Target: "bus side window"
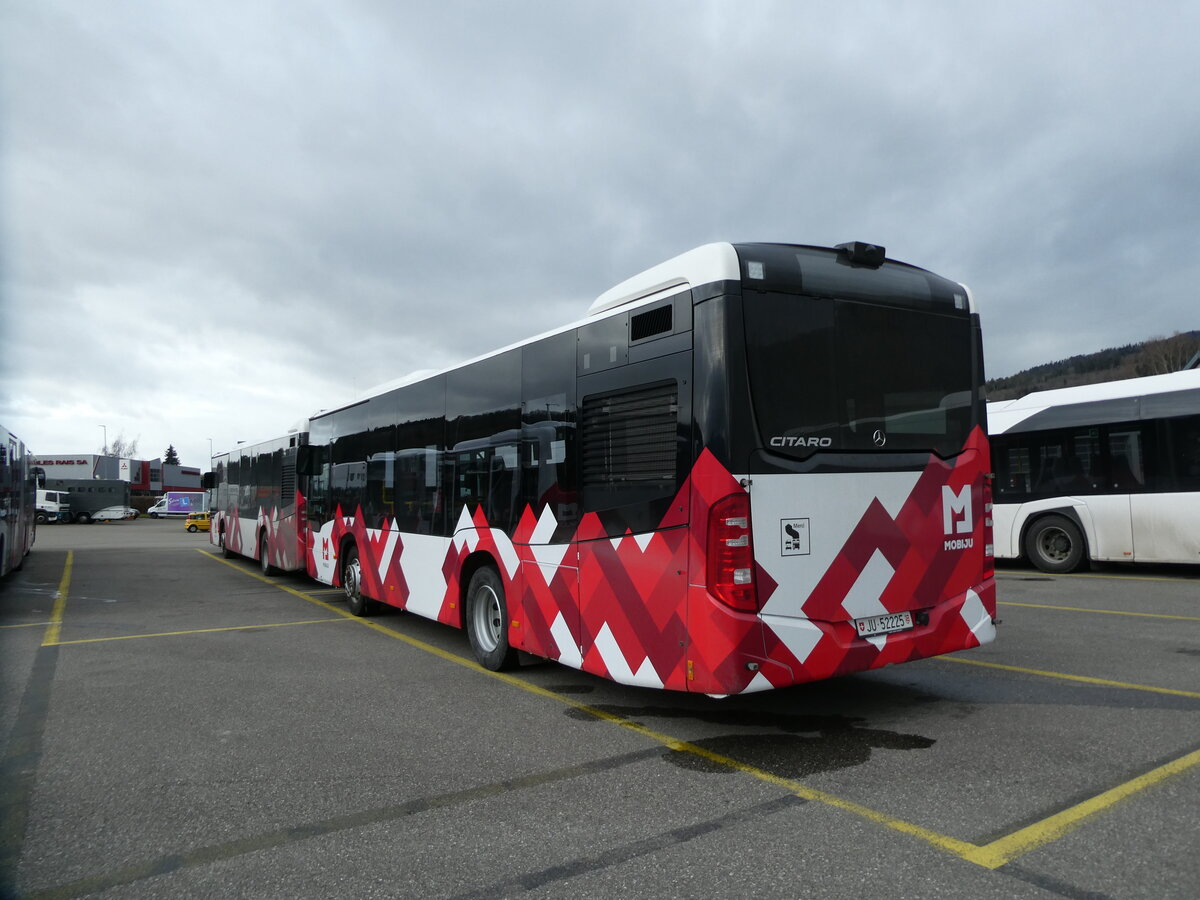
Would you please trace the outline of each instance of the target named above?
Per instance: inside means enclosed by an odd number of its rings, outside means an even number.
[[[1167,420],[1169,451],[1174,471],[1174,477],[1170,479],[1169,491],[1191,491],[1200,490],[1200,415]]]
[[[1062,448],[1057,444],[1044,443],[1039,449],[1037,472],[1034,482],[1033,495],[1046,497],[1053,496],[1059,493],[1056,482],[1055,473],[1056,468],[1061,471]]]
[[[1144,484],[1140,435],[1139,431],[1125,431],[1121,432],[1110,432],[1108,436],[1108,445],[1110,461],[1109,478],[1109,487],[1122,492],[1133,492],[1141,490]]]
[[[1030,452],[1027,447],[1015,447],[1008,450],[1006,459],[1007,471],[1002,474],[1002,479],[999,486],[1001,494],[1018,495],[1025,495],[1030,493],[1032,488],[1031,479]]]

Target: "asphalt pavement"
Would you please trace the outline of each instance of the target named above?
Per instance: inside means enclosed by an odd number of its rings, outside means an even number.
[[[1064,577],[1010,565],[998,573],[1001,623],[997,642],[977,650],[774,692],[722,700],[625,687],[547,662],[496,675],[474,665],[464,633],[393,610],[365,620],[347,616],[340,594],[299,576],[264,578],[250,560],[227,561],[177,520],[43,527],[25,568],[0,582],[0,726],[5,739],[1,870],[8,895],[24,897],[765,897],[1104,897],[1191,898],[1200,894],[1196,812],[1200,805],[1200,570],[1112,568]]]

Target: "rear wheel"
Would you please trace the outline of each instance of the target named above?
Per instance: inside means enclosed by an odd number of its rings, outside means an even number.
[[[517,659],[517,652],[510,646],[507,635],[508,616],[503,583],[497,570],[490,566],[485,566],[475,572],[469,583],[466,606],[466,628],[473,652],[481,666],[492,671],[499,671],[513,666]]]
[[[90,514],[86,512],[81,512],[76,517],[75,522],[79,524],[91,524],[92,518]]]
[[[360,617],[370,615],[375,609],[375,603],[361,593],[361,567],[356,547],[350,545],[344,552],[342,558],[342,579],[348,610],[352,615]]]
[[[1086,557],[1086,542],[1078,526],[1065,516],[1050,515],[1038,520],[1028,531],[1025,543],[1027,555],[1032,563],[1042,571],[1055,574],[1068,573],[1078,569]]]

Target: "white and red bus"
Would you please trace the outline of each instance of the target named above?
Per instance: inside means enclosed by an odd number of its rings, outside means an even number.
[[[298,489],[296,465],[298,448],[306,442],[306,433],[293,433],[283,438],[245,446],[212,457],[212,474],[205,477],[204,486],[211,489],[211,541],[222,549],[226,557],[241,555],[257,560],[264,574],[305,570],[309,542],[304,516],[304,494]]]
[[[885,257],[883,248],[857,243],[831,248],[776,244],[710,244],[656,266],[600,295],[584,320],[311,418],[306,430],[288,438],[279,465],[216,460],[217,496],[240,499],[219,501],[212,541],[278,568],[303,569],[322,583],[343,587],[351,611],[362,616],[383,603],[465,629],[479,663],[494,670],[514,663],[518,650],[628,684],[721,695],[768,689],[975,647],[994,639],[995,600],[980,322],[965,286]]]
[[[1166,374],[1037,392],[1018,399],[987,404],[996,464],[995,550],[997,558],[1026,558],[1043,571],[1064,574],[1094,561],[1200,564],[1200,368]]]
[[[31,457],[22,441],[0,426],[0,576],[21,568],[34,543],[36,535],[36,511],[37,488],[36,474],[39,470],[32,466]]]

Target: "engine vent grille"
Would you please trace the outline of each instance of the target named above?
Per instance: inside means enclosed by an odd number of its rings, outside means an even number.
[[[281,507],[291,506],[295,501],[296,477],[296,465],[294,459],[283,461],[280,484],[281,490],[280,503]]]
[[[582,413],[582,479],[584,489],[611,490],[630,487],[673,486],[676,477],[678,390],[675,381],[624,392],[585,398]]]
[[[631,316],[630,323],[630,341],[634,342],[663,334],[671,333],[673,326],[673,306],[669,304],[648,311]]]

